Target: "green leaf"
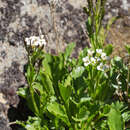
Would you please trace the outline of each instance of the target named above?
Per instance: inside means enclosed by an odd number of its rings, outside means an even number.
[[[123,120],[125,121],[123,122],[126,122],[130,120],[130,111],[126,109],[128,109],[128,106],[124,106],[123,102],[121,102],[117,101],[116,103],[112,103],[112,105],[111,106],[117,110],[121,112]]]
[[[71,86],[66,86],[60,83],[59,84],[60,93],[62,97],[65,102],[70,98],[72,91],[72,90]]]
[[[117,56],[116,56],[112,59],[111,64],[117,68],[122,69],[123,67],[123,61],[121,57]]]
[[[107,121],[105,120],[101,120],[95,123],[95,129],[98,130],[108,130],[107,123]]]
[[[41,70],[42,73],[44,70],[44,75],[42,75],[48,79],[48,80],[52,82],[53,86],[53,88],[57,97],[61,95],[58,94],[60,94],[57,85],[58,87],[58,82],[62,80],[67,71],[64,64],[64,54],[60,53],[59,56],[54,56],[50,54],[46,54],[45,57],[45,58],[42,63],[43,64],[43,68]],[[46,84],[43,80],[45,79],[42,79],[42,85],[43,83],[45,87],[46,86],[46,88],[49,88],[45,85]],[[52,89],[51,85],[50,86]],[[53,93],[53,90],[52,91]]]
[[[91,37],[93,29],[92,31],[92,21],[90,16],[89,16],[86,23],[87,31],[88,31],[89,37]]]
[[[44,50],[43,52],[41,48],[38,48],[34,50],[33,51],[30,56],[30,60],[32,64],[35,64],[37,60],[42,60],[44,57]]]
[[[73,120],[77,122],[82,122],[86,120],[87,120],[88,117],[90,113],[84,105],[81,109],[80,107],[79,114],[78,112],[77,117],[72,117]]]
[[[82,97],[81,99],[80,97],[80,102],[78,103],[78,107],[81,107],[81,105],[86,104],[92,100],[91,97]]]
[[[76,116],[74,115],[77,114],[79,109],[78,107],[78,103],[71,98],[70,97],[69,105],[69,109],[72,116]]]
[[[71,54],[76,45],[74,44],[76,43],[70,43],[65,50],[64,54],[65,62]]]
[[[80,66],[78,67],[73,69],[72,74],[71,74],[74,79],[75,79],[81,76],[83,73],[85,69],[84,67]]]
[[[19,88],[18,92],[17,90],[18,95],[19,95],[24,98],[26,99],[27,103],[27,105],[33,113],[37,114],[34,108],[33,102],[31,96],[29,89],[30,88],[25,87],[23,88]],[[38,107],[39,107],[39,104],[40,100],[38,99],[40,99],[39,95],[36,95],[38,94],[34,92],[34,99]]]
[[[45,57],[45,58],[42,63],[44,68],[42,68],[42,71],[45,71],[52,79],[52,75],[51,64],[49,63],[53,63],[53,58],[50,54],[46,54]]]
[[[55,85],[57,85],[57,82],[61,79],[65,72],[64,63],[64,57],[62,53],[60,53],[59,56],[55,56],[48,54],[45,55],[45,58],[42,63],[43,65],[43,70],[40,71],[45,71],[47,75],[48,74],[50,78],[50,79],[54,81]]]
[[[51,95],[54,95],[55,91],[54,93],[54,90],[52,82],[49,77],[46,73],[40,73],[39,78],[39,79],[41,82],[47,93]],[[43,88],[38,88],[41,89]],[[40,86],[39,85],[39,87],[40,87]]]
[[[130,121],[130,111],[126,111],[128,112],[124,112],[122,115],[124,122],[126,122]]]
[[[41,119],[37,117],[29,117],[26,123],[25,127],[27,130],[48,130],[47,127],[42,127],[41,124]],[[45,128],[46,128],[47,129],[45,129]]]
[[[129,55],[130,53],[130,45],[126,44],[125,47],[128,53]]]
[[[104,51],[105,51],[107,55],[111,55],[113,50],[113,48],[112,44],[107,44],[104,49]]]
[[[103,104],[103,110],[102,114],[105,116],[107,116],[107,115],[110,111],[110,106],[107,104],[105,104],[105,107]]]
[[[36,82],[34,82],[32,86],[33,88],[37,90],[42,94],[44,92],[43,87],[40,83]]]
[[[35,70],[32,64],[31,63],[28,65],[27,72],[27,80],[30,85],[33,81],[35,77]]]
[[[71,86],[71,84],[72,78],[69,74],[68,77],[65,79],[64,84],[65,87],[70,86]]]
[[[72,91],[71,83],[72,79],[72,78],[69,74],[67,78],[68,79],[65,79],[64,83],[60,83],[58,84],[59,86],[60,93],[62,97],[65,102],[70,98]]]
[[[123,120],[121,114],[122,113],[118,110],[112,107],[109,113],[108,114],[108,123],[110,130],[123,130]]]
[[[120,111],[121,111],[124,106],[122,102],[117,101],[116,103],[112,103],[111,106],[116,109]]]
[[[26,87],[22,87],[24,88],[19,88],[17,92],[18,95],[24,98],[26,98],[26,97],[28,94],[28,88]]]
[[[65,110],[64,106],[61,105],[56,102],[55,102],[48,104],[47,109],[49,112],[55,116],[60,119],[69,126],[70,126],[70,123],[67,115]]]
[[[26,98],[27,102],[27,105],[32,112],[37,116],[39,116],[39,112],[40,108],[39,110],[40,106],[40,96],[37,94],[39,93],[33,92],[34,96],[34,100],[32,100],[32,97],[30,93],[29,92]],[[38,109],[35,108],[34,103],[35,101],[35,104],[37,108]]]

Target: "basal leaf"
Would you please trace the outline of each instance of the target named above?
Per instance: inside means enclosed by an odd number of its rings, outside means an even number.
[[[77,114],[79,109],[78,107],[78,103],[71,98],[70,97],[69,105],[69,109],[72,116],[76,116],[74,115]]]
[[[55,116],[60,119],[69,126],[70,126],[70,123],[67,115],[65,110],[64,106],[61,105],[56,102],[55,102],[48,104],[47,109],[49,112]]]
[[[72,90],[71,86],[64,86],[64,85],[59,83],[59,85],[60,93],[62,97],[65,102],[70,98],[72,91]]]
[[[110,130],[123,130],[123,122],[122,117],[120,111],[119,111],[112,107],[109,113],[108,114],[108,123]]]
[[[49,77],[46,73],[40,73],[39,79],[40,79],[43,86],[48,94],[54,95],[55,92],[54,91],[52,82]]]
[[[43,65],[43,70],[41,71],[45,71],[51,78],[52,76],[51,64],[49,63],[53,63],[53,59],[51,55],[50,54],[47,54],[46,53],[45,58],[42,63]]]
[[[44,58],[42,65],[43,63],[43,70],[40,71],[44,71],[47,75],[48,74],[51,79],[53,80],[57,87],[57,82],[61,79],[65,72],[64,65],[64,57],[62,53],[61,52],[59,56],[55,56],[48,54],[45,55],[45,60]]]
[[[72,117],[74,121],[75,120],[77,122],[81,122],[87,120],[88,117],[90,113],[84,105],[81,109],[80,107],[79,114],[78,112],[77,117]]]

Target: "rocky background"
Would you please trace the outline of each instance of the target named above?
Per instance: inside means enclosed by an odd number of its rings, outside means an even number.
[[[9,120],[9,112],[12,107],[16,108],[19,102],[19,98],[16,93],[17,89],[22,86],[26,83],[24,75],[24,66],[27,62],[26,52],[24,46],[24,38],[34,35],[38,36],[43,33],[47,34],[49,43],[47,48],[47,51],[54,53],[56,48],[54,31],[53,26],[53,19],[51,16],[51,12],[49,7],[48,0],[0,0],[0,130],[8,130],[15,129],[10,127],[8,122],[13,120]],[[86,14],[83,12],[82,7],[86,5],[86,0],[59,0],[56,6],[55,20],[57,25],[58,35],[60,41],[60,49],[63,50],[66,45],[71,42],[75,42],[76,46],[75,55],[76,55],[78,51],[86,46],[88,42],[87,38],[84,32],[85,22],[87,18]],[[108,36],[107,41],[109,43],[113,43],[115,46],[115,54],[122,55],[124,52],[124,43],[130,44],[130,0],[107,0],[106,9],[106,14],[104,20],[104,24],[113,16],[119,16],[119,18],[113,25]],[[14,112],[12,115],[16,113]]]

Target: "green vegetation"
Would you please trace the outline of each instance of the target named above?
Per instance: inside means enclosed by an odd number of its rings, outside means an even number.
[[[33,37],[26,39],[26,49],[28,53],[28,62],[26,76],[27,81],[28,85],[23,88],[20,88],[18,92],[19,95],[26,99],[28,106],[35,116],[33,117],[28,117],[28,120],[26,122],[16,121],[16,123],[22,125],[25,129],[30,130],[124,130],[128,130],[128,123],[130,119],[130,115],[129,104],[128,100],[130,97],[130,80],[129,65],[123,64],[123,59],[117,56],[111,59],[110,58],[111,53],[113,48],[111,44],[104,46],[105,39],[107,35],[106,30],[108,31],[112,23],[113,19],[109,21],[105,29],[102,25],[102,21],[104,16],[104,12],[105,0],[97,0],[96,4],[93,3],[92,0],[88,0],[88,8],[84,8],[84,9],[88,15],[88,19],[86,23],[88,34],[90,40],[91,48],[85,47],[80,53],[77,59],[75,58],[71,58],[71,54],[76,45],[74,43],[70,43],[66,48],[65,52],[60,52],[58,55],[54,55],[44,52],[43,49],[45,42],[43,38]],[[127,44],[126,47],[130,57],[130,48]]]

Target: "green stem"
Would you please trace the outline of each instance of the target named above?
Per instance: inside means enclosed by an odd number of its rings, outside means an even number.
[[[36,115],[39,116],[39,111],[34,97],[34,93],[32,85],[31,86],[30,84],[29,89],[31,96],[32,101],[35,112]]]
[[[36,115],[39,116],[39,111],[35,100],[33,86],[32,88],[33,77],[31,77],[31,82],[30,79],[28,79],[29,89],[31,96],[31,98],[34,109]],[[30,73],[32,72],[32,68],[31,59],[29,59]]]
[[[74,129],[72,130],[75,130],[74,124],[72,122],[71,114],[69,110],[68,104],[64,102],[64,104],[67,114],[68,118],[72,128]]]

